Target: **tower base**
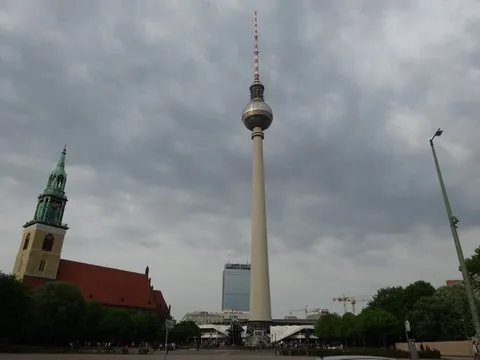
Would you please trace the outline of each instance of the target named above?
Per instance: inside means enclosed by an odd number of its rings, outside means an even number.
[[[254,321],[256,320],[247,322],[247,333],[248,335],[246,339],[246,346],[260,347],[262,348],[271,346],[270,331],[270,327],[273,323],[270,321]]]

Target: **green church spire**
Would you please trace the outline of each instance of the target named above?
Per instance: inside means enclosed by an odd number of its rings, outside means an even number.
[[[28,226],[34,223],[41,223],[52,226],[67,229],[67,225],[61,223],[62,221],[67,200],[65,193],[65,191],[67,176],[65,169],[66,157],[66,145],[65,145],[58,161],[57,165],[54,170],[50,173],[45,190],[39,195],[38,200],[37,207],[35,212],[34,219],[26,223],[24,227]]]
[[[66,151],[66,146],[65,144],[63,151],[62,151],[56,167],[50,174],[44,194],[53,194],[63,196],[65,196],[65,188],[67,179],[67,175],[65,171]]]

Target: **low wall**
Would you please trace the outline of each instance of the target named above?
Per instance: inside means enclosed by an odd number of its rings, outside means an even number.
[[[472,342],[467,340],[462,341],[456,341],[434,342],[419,342],[415,344],[420,351],[420,347],[421,343],[426,349],[427,345],[432,349],[435,349],[441,352],[442,356],[459,356],[472,357],[471,347],[472,349]],[[400,350],[408,351],[408,343],[396,343],[395,347]]]

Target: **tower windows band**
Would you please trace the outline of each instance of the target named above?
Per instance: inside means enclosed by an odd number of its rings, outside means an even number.
[[[46,235],[43,241],[42,248],[43,251],[48,251],[48,252],[52,251],[54,243],[54,238],[52,234],[47,234],[49,235]]]

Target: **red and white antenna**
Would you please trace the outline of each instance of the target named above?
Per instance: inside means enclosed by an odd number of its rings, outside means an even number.
[[[259,68],[259,59],[258,38],[258,26],[257,11],[255,11],[254,14],[254,83],[260,83]]]

